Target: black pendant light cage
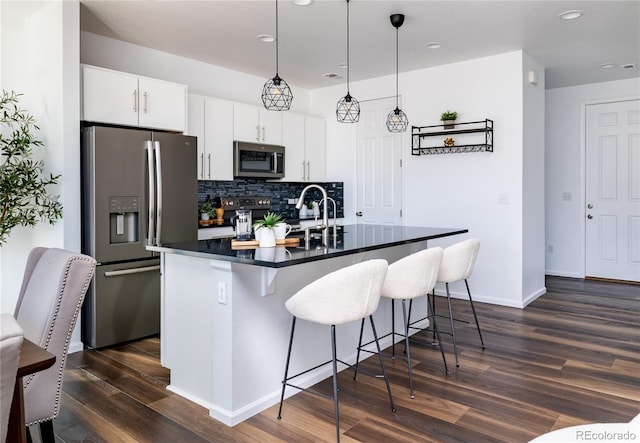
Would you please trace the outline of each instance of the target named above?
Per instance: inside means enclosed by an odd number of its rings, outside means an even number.
[[[347,94],[337,102],[336,113],[337,121],[341,123],[355,123],[359,121],[360,113],[360,104],[355,98],[350,95],[349,86],[350,59],[349,55],[349,42],[350,38],[349,29],[349,0],[346,0],[347,6],[347,85]]]
[[[290,109],[293,98],[292,92],[285,80],[280,77],[278,72],[279,68],[279,51],[278,44],[279,40],[278,33],[278,0],[276,0],[275,17],[276,15],[276,34],[275,38],[276,46],[276,72],[275,76],[264,84],[261,97],[264,106],[267,110],[286,111]]]
[[[404,23],[404,14],[394,14],[390,16],[391,23],[396,29],[396,108],[390,112],[387,118],[387,122],[386,123],[388,131],[394,133],[404,132],[407,130],[409,122],[406,114],[398,107],[398,78],[399,52],[398,37],[399,29]]]

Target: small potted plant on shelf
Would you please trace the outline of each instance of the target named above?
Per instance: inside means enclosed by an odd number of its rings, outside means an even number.
[[[274,247],[276,244],[275,234],[273,229],[277,224],[282,222],[283,220],[281,216],[272,212],[268,212],[262,218],[255,221],[252,226],[253,226],[255,232],[256,238],[259,242],[259,247]]]
[[[210,217],[215,215],[215,210],[213,206],[210,201],[206,201],[202,203],[201,202],[199,209],[200,215],[200,219],[203,220],[209,220]]]
[[[455,121],[458,117],[458,113],[455,111],[449,111],[447,110],[441,114],[441,118],[439,119],[443,122],[444,126],[444,129],[453,129],[455,125],[454,126]]]

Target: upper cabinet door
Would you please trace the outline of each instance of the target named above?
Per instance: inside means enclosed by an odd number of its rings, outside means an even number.
[[[197,137],[197,180],[210,179],[206,174],[210,172],[206,167],[208,166],[205,151],[205,97],[200,95],[188,94],[188,119],[187,130],[185,134]]]
[[[237,103],[234,103],[233,109],[234,121],[233,125],[234,129],[234,139],[240,141],[281,145],[282,143],[282,118],[280,112],[272,111],[268,111],[263,108],[256,106]]]
[[[205,150],[206,170],[210,172],[210,176],[205,179],[222,180],[233,180],[233,103],[228,101],[211,98],[205,98]]]
[[[234,139],[240,141],[252,142],[259,143],[261,135],[259,120],[259,108],[255,106],[237,103],[233,103],[233,129]]]
[[[324,118],[306,116],[305,121],[305,155],[307,163],[306,181],[322,181],[326,180],[326,122]]]
[[[100,122],[133,126],[138,126],[138,77],[123,73],[85,66],[83,66],[83,113],[82,120],[93,122]]]
[[[278,145],[282,145],[282,117],[283,113],[279,111],[270,111],[263,108],[259,108],[261,136],[260,142],[268,144]]]
[[[170,130],[179,132],[183,132],[186,128],[187,87],[183,85],[149,78],[140,77],[138,85],[139,89],[139,117],[138,124],[143,127]]]
[[[186,128],[187,89],[185,85],[142,77],[103,68],[84,65],[82,69],[83,81],[82,102],[83,106],[81,119],[85,121],[107,123],[128,126],[138,126],[146,128],[184,132]]]
[[[282,140],[285,147],[285,176],[283,180],[290,181],[302,181],[306,180],[307,167],[305,156],[305,115],[287,112],[282,115]]]

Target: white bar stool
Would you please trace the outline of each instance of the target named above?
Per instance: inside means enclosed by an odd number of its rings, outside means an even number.
[[[373,259],[332,272],[309,284],[288,299],[285,305],[293,317],[279,409],[277,418],[281,420],[281,415],[286,385],[327,398],[331,398],[318,392],[291,384],[290,380],[332,362],[333,374],[333,398],[335,413],[337,441],[340,442],[337,372],[337,361],[351,367],[353,366],[337,358],[336,353],[336,339],[335,326],[369,318],[378,351],[379,359],[388,393],[392,412],[396,412],[384,363],[382,358],[372,315],[377,308],[388,265],[386,261],[381,259]],[[292,376],[288,375],[292,347],[296,322],[298,318],[319,324],[330,325],[331,335],[332,359],[326,362]]]
[[[395,335],[404,337],[405,343],[405,350],[409,377],[410,395],[414,399],[414,391],[412,375],[411,358],[409,339],[409,329],[411,325],[406,306],[406,300],[413,301],[416,297],[427,296],[432,291],[435,285],[443,255],[443,249],[439,247],[433,247],[409,255],[389,265],[381,296],[390,299],[392,304],[392,331],[381,338],[392,335],[392,357],[395,358]],[[402,300],[404,334],[397,333],[395,329],[395,312],[393,308],[396,300]],[[442,356],[446,373],[449,374],[445,356],[434,317],[434,332],[438,337],[438,342]],[[361,345],[362,331],[358,350],[356,368],[359,360],[360,351],[371,352],[362,348],[372,342]]]
[[[478,320],[471,295],[467,279],[469,278],[473,270],[481,242],[477,239],[470,239],[455,244],[444,249],[444,253],[437,280],[440,283],[445,283],[448,304],[451,333],[453,340],[454,352],[456,360],[456,366],[459,367],[458,354],[454,325],[449,284],[464,280],[471,307],[480,339],[482,349],[486,349],[485,348]],[[435,291],[432,298],[432,311],[435,318]]]

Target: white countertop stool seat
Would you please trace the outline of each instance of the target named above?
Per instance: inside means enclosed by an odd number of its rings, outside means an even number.
[[[285,390],[287,386],[306,391],[325,397],[323,394],[291,384],[291,380],[327,364],[332,363],[333,375],[333,398],[335,413],[337,441],[340,441],[337,375],[337,361],[348,366],[352,366],[336,357],[336,326],[369,318],[379,355],[381,355],[373,318],[373,314],[378,306],[382,287],[388,267],[386,260],[380,259],[372,259],[330,273],[307,285],[286,301],[285,306],[293,316],[284,376],[282,383],[282,392],[277,419],[281,419]],[[330,326],[332,356],[331,360],[294,375],[288,375],[295,328],[297,319]],[[379,359],[388,394],[392,413],[396,410],[394,405],[387,374],[382,357]]]
[[[437,280],[438,283],[445,283],[446,292],[448,303],[450,325],[456,362],[456,366],[459,366],[457,346],[454,325],[455,320],[452,313],[451,297],[450,293],[449,284],[461,281],[464,281],[475,321],[481,344],[482,349],[485,349],[481,331],[469,287],[468,280],[472,273],[478,253],[480,245],[480,241],[474,238],[463,241],[450,246],[444,249],[444,253]],[[435,295],[432,299],[432,310],[435,318]]]
[[[392,304],[392,331],[381,338],[392,335],[392,342],[395,343],[395,334],[404,338],[407,364],[409,377],[410,393],[411,398],[414,398],[411,357],[409,341],[410,317],[410,308],[407,313],[406,300],[411,301],[417,297],[426,296],[432,291],[435,285],[443,255],[443,249],[439,247],[433,247],[409,255],[389,265],[383,286],[381,296],[390,299]],[[393,308],[396,300],[402,300],[403,326],[403,334],[396,332],[395,327],[395,312]],[[442,356],[446,373],[448,373],[446,360],[435,321],[433,321],[434,333],[438,335],[438,342]],[[358,348],[357,361],[359,360],[360,351],[370,352],[365,347],[371,343],[360,343]],[[395,346],[392,344],[392,357],[395,358]]]

